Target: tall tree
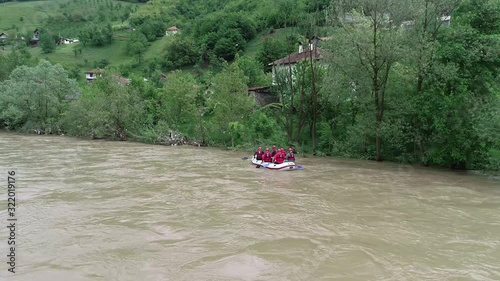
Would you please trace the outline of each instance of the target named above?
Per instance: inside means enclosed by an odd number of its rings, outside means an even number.
[[[89,87],[86,87],[80,98],[76,101],[72,102],[62,121],[63,126],[66,132],[73,135],[84,137],[123,140],[136,136],[146,121],[145,108],[144,101],[142,100],[137,88],[130,85],[124,85],[118,82],[117,78],[113,73],[105,72],[101,78],[95,80]]]
[[[226,62],[222,71],[214,77],[213,95],[209,100],[209,105],[213,110],[213,120],[214,128],[217,133],[223,132],[223,140],[225,136],[233,138],[233,136],[231,130],[242,128],[237,124],[242,124],[248,121],[248,119],[255,105],[254,99],[248,95],[248,91],[246,78],[242,70],[235,64],[228,66]]]
[[[497,112],[499,81],[498,70],[500,66],[500,52],[498,36],[500,35],[500,2],[493,0],[482,1],[469,0],[463,1],[452,15],[452,24],[450,28],[444,29],[439,38],[439,44],[436,50],[436,59],[427,83],[424,84],[417,106],[427,110],[421,112],[418,116],[424,121],[425,135],[427,144],[432,147],[425,155],[432,164],[444,165],[462,169],[486,162],[489,150],[499,144],[492,139],[498,139],[498,119],[494,117]]]
[[[51,53],[55,50],[56,46],[56,42],[54,36],[50,34],[47,30],[43,30],[45,31],[41,32],[40,39],[40,46],[42,50],[43,53]]]
[[[148,45],[148,42],[146,37],[143,33],[139,31],[135,31],[130,37],[125,47],[125,50],[128,55],[133,55],[136,60],[139,65],[141,63]]]
[[[76,81],[68,78],[67,72],[59,65],[53,65],[47,61],[43,60],[35,67],[21,66],[13,71],[7,80],[0,82],[0,119],[9,129],[18,130],[40,130],[48,132],[54,132],[58,131],[59,121],[65,109],[67,100],[73,99],[78,96],[79,90]]]
[[[404,19],[408,18],[409,0],[358,0],[354,1],[340,0],[332,2],[333,14],[333,22],[340,27],[340,36],[331,49],[333,53],[332,62],[338,68],[342,68],[344,72],[351,76],[352,81],[358,81],[359,85],[358,89],[371,95],[374,109],[375,125],[376,161],[383,161],[382,146],[382,130],[385,107],[385,97],[391,69],[401,56],[401,35],[399,28]]]
[[[418,0],[413,3],[412,13],[403,23],[406,41],[405,58],[407,64],[416,76],[415,91],[416,95],[421,95],[424,88],[424,83],[432,74],[432,70],[436,63],[437,57],[437,49],[439,45],[439,38],[440,32],[449,22],[451,14],[458,5],[461,0]],[[420,154],[420,160],[422,164],[427,165],[427,158],[426,139],[428,134],[427,130],[428,126],[423,119],[419,117],[421,111],[415,107],[412,108],[416,109],[408,112],[414,132],[414,142]]]
[[[188,125],[192,125],[195,121],[196,108],[195,103],[195,99],[198,89],[195,81],[191,74],[182,72],[178,70],[169,73],[168,78],[159,94],[160,105],[158,110],[160,118],[164,120],[170,127],[170,128],[182,131],[185,133],[190,133],[194,127]]]

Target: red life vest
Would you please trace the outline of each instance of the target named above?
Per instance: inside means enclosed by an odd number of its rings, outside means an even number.
[[[263,151],[258,151],[254,154],[256,155],[256,159],[258,160],[262,160],[262,155],[263,157],[264,153]]]
[[[284,158],[282,154],[281,153],[277,153],[274,158],[274,162],[277,164],[282,164],[284,162]]]
[[[265,152],[262,158],[263,162],[271,162],[272,160],[272,154],[269,152]]]
[[[295,161],[294,155],[293,152],[289,152],[289,154],[286,160],[291,161]]]

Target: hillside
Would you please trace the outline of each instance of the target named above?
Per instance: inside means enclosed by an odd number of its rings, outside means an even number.
[[[196,65],[206,68],[221,59],[232,61],[237,54],[258,60],[262,67],[272,59],[285,55],[290,51],[295,50],[298,36],[313,34],[297,23],[299,18],[314,14],[309,12],[310,7],[299,0],[275,2],[270,0],[228,1],[172,0],[151,1],[141,4],[111,0],[58,0],[52,1],[18,2],[0,4],[0,33],[5,32],[10,37],[28,37],[35,28],[41,28],[49,33],[56,43],[59,37],[80,39],[79,43],[44,48],[40,46],[31,49],[33,63],[41,58],[63,65],[66,69],[81,73],[78,77],[82,82],[84,70],[98,67],[112,67],[125,75],[132,73],[145,76],[151,73],[151,69],[157,69],[165,72],[175,69],[190,69]],[[264,48],[264,40],[275,38],[271,57],[258,57]],[[176,25],[180,32],[175,36],[165,36],[165,29]],[[112,27],[112,35],[98,35],[107,23]],[[285,5],[290,6],[284,19],[279,14]],[[3,51],[9,51],[15,44],[11,44],[3,47]],[[287,42],[287,35],[296,37]],[[139,31],[140,35],[133,34]]]
[[[81,72],[79,76],[74,76],[83,82],[83,72],[87,69],[95,68],[97,63],[116,66],[129,63],[131,60],[124,52],[125,45],[129,35],[128,16],[135,11],[139,4],[112,0],[56,0],[54,1],[10,2],[0,4],[0,33],[5,33],[8,37],[7,43],[3,42],[0,52],[8,52],[14,47],[29,43],[29,39],[33,36],[33,31],[38,28],[42,30],[41,36],[48,34],[53,42],[53,48],[48,51],[43,50],[41,44],[29,50],[32,55],[31,61],[34,63],[43,58],[55,63],[59,63],[69,70]],[[89,44],[77,43],[65,45],[56,45],[60,38],[80,38],[83,32],[88,31],[95,34],[94,26],[104,26],[107,24],[111,25],[112,33],[112,38],[108,44]],[[44,38],[40,37],[40,43]],[[29,38],[24,40],[20,38]]]
[[[43,21],[50,15],[53,15],[57,9],[59,1],[35,1],[31,2],[9,2],[0,4],[0,32],[10,33],[15,32],[22,34],[26,34],[26,32],[32,31],[41,25]]]

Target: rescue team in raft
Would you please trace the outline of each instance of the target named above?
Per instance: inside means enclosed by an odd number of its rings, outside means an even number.
[[[271,163],[280,164],[287,161],[291,162],[295,161],[295,157],[292,148],[289,148],[287,154],[283,148],[278,149],[277,150],[275,145],[273,145],[272,148],[272,152],[270,152],[269,148],[265,148],[265,153],[260,146],[257,151],[253,154],[257,161],[258,160],[262,160],[263,162],[267,162]]]

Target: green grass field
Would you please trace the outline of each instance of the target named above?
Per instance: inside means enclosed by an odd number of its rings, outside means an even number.
[[[38,59],[46,59],[54,63],[58,63],[69,69],[79,67],[82,72],[82,77],[84,77],[84,72],[94,68],[94,61],[100,62],[103,58],[109,60],[110,66],[117,66],[132,62],[132,59],[124,53],[125,45],[129,35],[127,31],[115,31],[113,44],[101,47],[87,46],[84,47],[81,43],[57,46],[54,52],[47,54],[43,54],[40,47],[30,49],[34,62]],[[4,32],[10,35],[15,34],[19,37],[23,36],[42,26],[45,20],[48,16],[53,15],[58,11],[60,4],[69,0],[54,0],[52,1],[14,2],[4,3],[0,4],[0,33]],[[159,55],[161,48],[161,40],[152,43],[153,44],[148,50],[147,56],[152,57]],[[114,27],[125,25],[127,27],[128,23],[112,22]],[[122,5],[139,5],[133,3],[117,1]],[[3,47],[3,51],[8,51],[13,47],[9,45]],[[78,52],[75,57],[74,49],[82,49],[82,53]]]
[[[147,60],[156,58],[160,58],[162,54],[163,47],[167,39],[167,37],[164,37],[151,43],[146,52],[144,58]]]
[[[60,64],[67,68],[72,68],[79,65],[87,70],[94,69],[93,62],[95,61],[99,61],[105,58],[109,60],[110,65],[119,65],[119,64],[131,62],[132,58],[128,57],[124,52],[126,41],[124,40],[114,39],[113,44],[100,47],[88,46],[84,47],[81,43],[57,46],[55,52],[47,54],[43,54],[40,48],[35,48],[31,49],[34,57],[43,58],[47,59],[52,62]],[[81,48],[83,53],[79,53],[75,56],[73,49],[80,49]]]
[[[33,55],[33,60],[42,59],[46,59],[54,63],[59,63],[67,69],[79,68],[83,78],[85,71],[95,68],[94,63],[106,58],[109,62],[111,67],[116,67],[122,64],[128,64],[134,62],[133,58],[125,54],[124,49],[130,33],[126,31],[115,31],[113,44],[101,47],[84,46],[80,43],[68,45],[57,46],[54,52],[44,55],[39,47],[30,49]],[[47,17],[55,14],[58,10],[60,4],[70,0],[54,0],[52,1],[14,2],[0,4],[0,33],[5,31],[8,35],[16,33],[19,36],[25,36],[27,32],[32,32],[35,28],[39,28]],[[269,37],[285,36],[295,31],[287,27],[287,29],[266,30],[261,32],[252,40],[248,43],[244,54],[252,57],[256,56],[261,47],[264,40]],[[168,38],[164,37],[153,42],[151,42],[144,56],[144,60],[149,60],[162,57],[163,48]],[[116,29],[122,25],[127,26],[129,23],[111,22]],[[193,71],[193,66],[183,68],[183,71]],[[123,5],[136,5],[136,4],[125,2],[119,2]],[[12,46],[6,46],[3,51],[8,51]],[[82,52],[73,53],[75,49],[81,49]],[[141,72],[140,68],[131,70],[134,72]],[[23,21],[20,20],[22,16]]]
[[[42,22],[47,16],[55,13],[60,2],[64,1],[66,0],[58,0],[54,1],[45,1],[23,2],[9,2],[0,4],[0,32],[10,32],[15,31],[19,34],[23,35],[34,30],[39,27]],[[24,19],[21,21],[21,17]]]

